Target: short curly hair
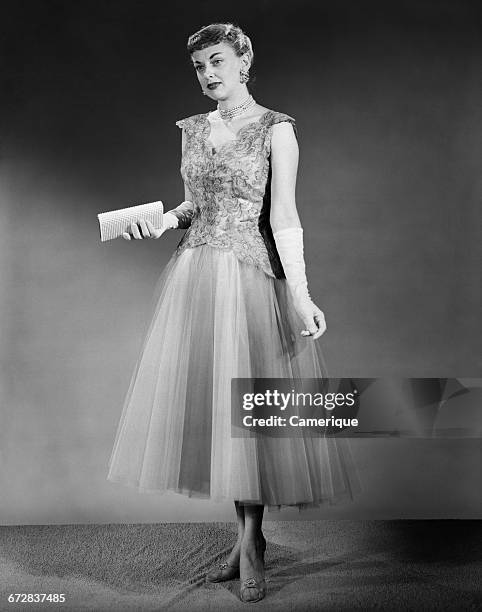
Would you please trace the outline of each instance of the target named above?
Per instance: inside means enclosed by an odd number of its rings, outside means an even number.
[[[190,55],[195,51],[201,50],[209,46],[223,42],[228,43],[233,49],[238,57],[247,53],[251,64],[253,63],[254,54],[252,44],[250,39],[237,24],[229,23],[213,23],[203,27],[188,38],[187,49]]]

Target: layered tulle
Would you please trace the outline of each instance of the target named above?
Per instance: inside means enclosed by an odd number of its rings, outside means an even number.
[[[108,480],[137,487],[141,492],[163,492],[168,490],[216,501],[237,500],[246,503],[266,504],[269,510],[291,505],[306,508],[353,498],[361,489],[358,474],[347,440],[321,437],[232,437],[231,432],[231,379],[244,377],[281,378],[322,378],[328,375],[321,350],[321,341],[302,337],[300,332],[304,327],[296,312],[285,280],[272,278],[258,268],[237,259],[232,251],[202,245],[172,256],[160,276],[154,292],[152,311],[126,396],[109,465]]]

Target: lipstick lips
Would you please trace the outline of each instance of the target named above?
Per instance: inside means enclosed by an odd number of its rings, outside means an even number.
[[[212,88],[212,86],[220,84],[220,82],[211,82],[213,83],[209,83],[207,86],[208,88]]]

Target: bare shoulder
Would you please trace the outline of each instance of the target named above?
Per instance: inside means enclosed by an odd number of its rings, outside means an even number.
[[[270,109],[259,104],[256,104],[254,108],[254,112],[258,115],[260,116],[268,112],[273,112],[272,109]]]
[[[259,119],[269,112],[274,112],[269,109],[257,103],[256,103],[247,115],[244,115],[244,118],[250,120],[255,120]]]

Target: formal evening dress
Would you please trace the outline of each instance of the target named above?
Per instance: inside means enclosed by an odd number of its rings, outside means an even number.
[[[216,145],[211,136],[222,133],[223,126],[213,113],[201,113],[175,122],[185,133],[185,143],[182,154],[181,173],[190,194],[193,207],[175,212],[185,233],[159,276],[154,292],[152,310],[125,400],[109,464],[108,480],[135,487],[141,492],[172,491],[194,497],[267,505],[269,511],[292,505],[302,509],[352,500],[361,489],[359,475],[347,440],[333,437],[275,437],[265,436],[233,437],[231,429],[231,378],[320,378],[328,376],[321,348],[322,340],[299,335],[305,327],[295,309],[270,227],[271,143],[272,125],[288,121],[297,135],[295,119],[285,113],[268,110],[256,120],[244,125],[231,139]]]

